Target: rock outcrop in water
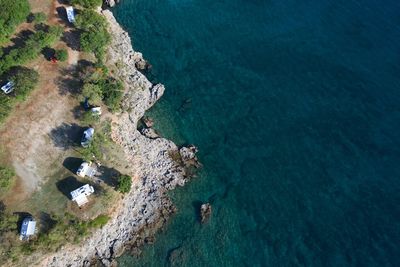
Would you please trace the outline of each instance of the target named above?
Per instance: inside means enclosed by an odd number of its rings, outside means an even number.
[[[200,208],[201,222],[203,224],[208,221],[211,216],[212,208],[211,209],[211,204],[207,203],[203,204],[202,204]]]
[[[117,66],[114,75],[123,80],[127,88],[123,103],[123,111],[113,123],[112,134],[114,141],[121,145],[131,166],[133,181],[132,190],[120,202],[109,223],[102,228],[96,231],[79,246],[67,245],[40,263],[44,266],[88,266],[98,263],[108,266],[115,265],[115,258],[121,255],[126,248],[136,248],[146,242],[153,242],[152,236],[156,230],[164,226],[169,216],[175,212],[175,207],[166,195],[166,191],[174,189],[178,185],[184,185],[188,177],[184,167],[198,161],[194,153],[198,150],[193,147],[179,149],[173,142],[163,138],[155,137],[151,131],[139,132],[137,128],[137,124],[144,114],[163,94],[165,89],[162,84],[153,85],[137,69],[137,65],[143,58],[132,49],[130,37],[119,25],[110,11],[106,10],[102,12],[110,24],[110,32],[112,36],[112,43],[108,51],[107,64]],[[180,153],[183,164],[179,164],[171,155]]]

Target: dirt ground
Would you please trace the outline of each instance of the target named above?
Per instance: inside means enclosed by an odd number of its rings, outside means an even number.
[[[71,139],[80,139],[81,127],[76,127],[77,123],[75,116],[76,107],[79,106],[79,100],[68,92],[76,90],[74,80],[70,75],[73,71],[79,59],[79,51],[68,46],[71,43],[77,43],[73,34],[66,34],[56,48],[67,48],[69,55],[69,61],[65,63],[51,63],[42,56],[28,66],[38,71],[40,75],[39,85],[32,93],[28,100],[18,105],[12,114],[0,129],[0,147],[2,147],[4,160],[14,167],[18,178],[15,186],[3,201],[8,206],[27,198],[45,182],[50,177],[59,171],[58,165],[62,167],[62,158],[69,154],[72,147],[66,145]],[[43,12],[48,14],[48,23],[66,26],[66,31],[71,31],[64,19],[60,17],[62,8],[58,1],[47,1],[31,0],[32,12]],[[22,25],[21,30],[27,27]]]

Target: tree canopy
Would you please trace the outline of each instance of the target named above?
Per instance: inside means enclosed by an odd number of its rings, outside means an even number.
[[[74,5],[78,5],[87,8],[94,8],[102,5],[102,0],[73,0],[70,2]]]
[[[30,8],[29,4],[27,0],[0,0],[0,43],[3,43],[7,41],[9,37],[14,31],[17,25],[25,21],[30,12]]]
[[[86,52],[90,52],[94,53],[97,59],[101,61],[104,56],[106,47],[111,42],[111,37],[107,30],[108,23],[105,18],[96,12],[89,9],[85,9],[79,14],[77,16],[75,24],[77,27],[83,31],[81,35],[80,40],[81,49]]]
[[[76,20],[75,23],[76,27],[82,30],[101,29],[106,28],[108,24],[105,18],[93,10],[88,9],[84,9],[76,16]]]

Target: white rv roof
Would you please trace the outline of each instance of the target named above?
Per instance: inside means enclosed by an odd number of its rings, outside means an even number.
[[[75,21],[74,13],[74,10],[72,6],[68,6],[70,7],[66,7],[66,11],[68,20],[71,24],[72,23]]]
[[[74,201],[82,195],[84,196],[88,196],[94,192],[94,188],[88,184],[86,184],[75,190],[70,193],[72,197],[73,202]]]

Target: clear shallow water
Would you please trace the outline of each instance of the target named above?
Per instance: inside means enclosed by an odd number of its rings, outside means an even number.
[[[400,1],[385,1],[323,0],[319,1],[269,0],[192,1],[124,0],[114,11],[118,20],[131,34],[135,49],[142,51],[153,67],[150,79],[164,83],[168,89],[163,98],[149,113],[156,121],[158,130],[179,144],[192,143],[198,145],[204,167],[196,178],[186,186],[173,192],[172,197],[180,210],[164,232],[158,233],[156,244],[145,247],[142,257],[135,259],[126,255],[119,260],[122,266],[400,266],[400,123]],[[213,214],[210,222],[202,226],[197,222],[196,211],[199,202],[210,201],[213,205]],[[170,252],[177,248],[173,264],[168,259]]]

